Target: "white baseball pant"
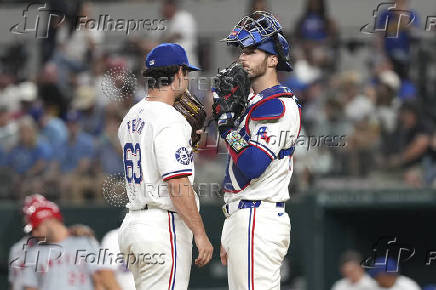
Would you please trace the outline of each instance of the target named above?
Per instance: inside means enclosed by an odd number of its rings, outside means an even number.
[[[230,290],[257,290],[280,289],[280,267],[287,252],[290,241],[290,231],[291,229],[289,215],[282,209],[271,207],[266,208],[261,206],[257,208],[248,208],[238,209],[225,220],[223,227],[221,241],[222,245],[227,253],[228,282]]]
[[[127,214],[123,221],[119,234],[119,244],[121,253],[124,255],[126,262],[134,277],[136,290],[161,290],[165,289],[176,290],[185,290],[188,288],[192,258],[192,233],[179,216],[175,213],[156,208],[152,208],[146,210],[132,211]]]

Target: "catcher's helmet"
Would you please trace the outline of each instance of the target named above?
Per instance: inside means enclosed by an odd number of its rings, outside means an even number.
[[[279,22],[271,13],[263,11],[257,11],[247,16],[243,17],[233,29],[231,33],[224,39],[221,41],[224,41],[231,45],[240,46],[243,48],[253,46],[266,52],[272,54],[277,55],[280,59],[276,70],[291,71],[293,70],[289,60],[289,45],[282,33],[282,28]]]

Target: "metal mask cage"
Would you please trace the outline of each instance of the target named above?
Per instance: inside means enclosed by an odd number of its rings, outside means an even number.
[[[225,38],[221,40],[226,42],[230,44],[233,43],[241,43],[244,47],[249,46],[248,44],[253,45],[258,44],[266,40],[270,37],[282,31],[282,27],[278,21],[271,13],[264,11],[256,11],[251,14],[242,18],[236,25],[233,29],[231,33]]]

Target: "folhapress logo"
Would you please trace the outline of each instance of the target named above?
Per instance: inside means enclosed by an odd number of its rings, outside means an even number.
[[[32,2],[23,10],[22,15],[23,17],[22,22],[14,25],[10,28],[10,32],[12,33],[21,35],[27,33],[35,33],[35,38],[40,39],[47,38],[50,28],[60,25],[65,19],[65,15],[63,12],[51,9],[49,9],[47,3],[42,3]]]
[[[405,22],[401,19],[403,18],[407,20],[406,26],[410,26],[416,19],[416,15],[409,10],[401,10],[396,8],[396,2],[381,2],[373,12],[373,24],[369,23],[361,27],[360,32],[367,34],[372,34],[376,32],[384,32],[386,38],[398,38],[400,27],[400,23]],[[381,12],[385,12],[389,13],[382,20],[380,17]],[[398,17],[392,17],[395,13]]]
[[[364,25],[360,29],[360,31],[365,34],[384,33],[384,38],[398,38],[401,29],[413,26],[418,28],[419,24],[417,18],[416,13],[411,10],[406,10],[398,9],[395,2],[383,2],[378,4],[375,10],[373,10],[372,21]],[[431,16],[427,16],[424,29],[428,32],[432,31],[436,31],[436,16]]]

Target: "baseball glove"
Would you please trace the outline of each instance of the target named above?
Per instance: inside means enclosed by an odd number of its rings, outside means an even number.
[[[234,62],[228,67],[217,74],[216,79],[216,86],[213,90],[214,96],[214,103],[212,107],[213,117],[217,121],[219,126],[224,126],[229,127],[233,126],[235,120],[241,116],[248,103],[248,96],[250,92],[250,80],[246,71],[245,71],[240,63]],[[223,114],[231,116],[230,118],[222,118]],[[224,113],[231,113],[227,114]]]
[[[195,150],[201,137],[201,135],[196,132],[203,128],[206,117],[205,109],[202,103],[198,99],[195,95],[191,94],[187,89],[181,96],[176,99],[174,104],[174,108],[182,114],[186,119],[192,128],[191,138],[192,140],[192,146]]]

